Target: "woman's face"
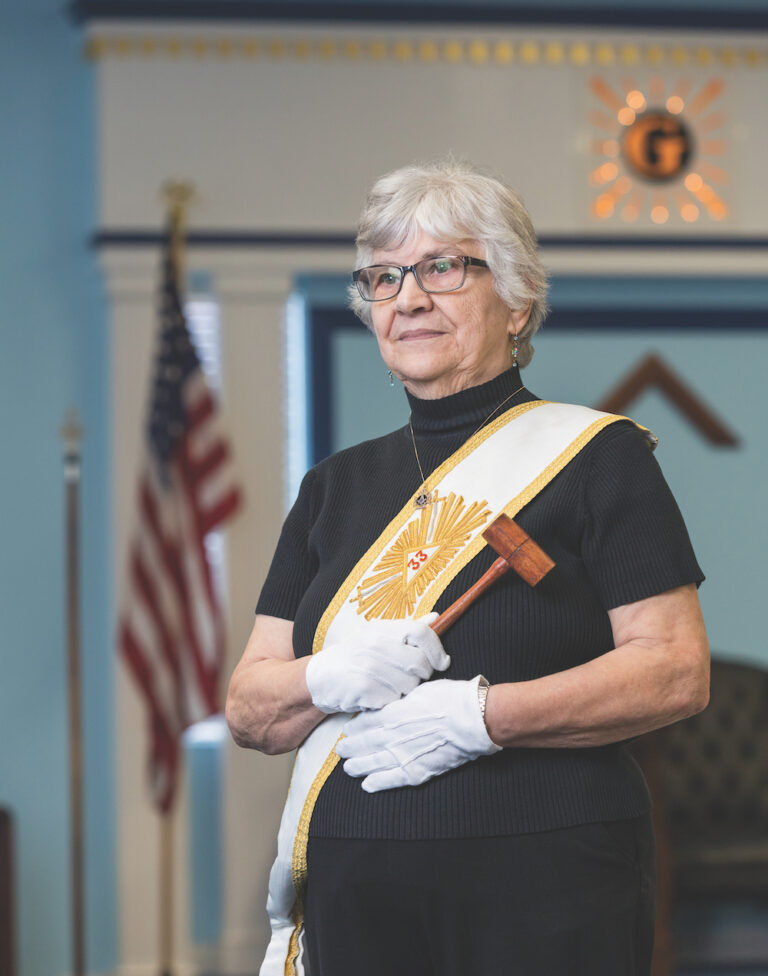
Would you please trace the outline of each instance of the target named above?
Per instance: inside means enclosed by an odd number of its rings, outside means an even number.
[[[398,296],[371,305],[373,327],[384,362],[412,394],[424,399],[436,399],[488,381],[509,367],[512,362],[509,336],[517,334],[527,320],[530,309],[512,310],[495,293],[491,273],[486,269],[467,266],[465,283],[459,290],[441,294],[426,293],[419,286],[412,273],[406,274]],[[453,242],[440,241],[422,231],[396,250],[376,250],[371,263],[409,266],[425,258],[443,255],[467,255],[484,259],[484,249],[471,239]]]

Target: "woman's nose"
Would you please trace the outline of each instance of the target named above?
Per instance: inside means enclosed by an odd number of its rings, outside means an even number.
[[[396,306],[399,311],[413,312],[423,308],[430,308],[432,305],[432,299],[431,295],[423,290],[420,286],[413,271],[409,271],[405,273],[400,291],[396,297]]]

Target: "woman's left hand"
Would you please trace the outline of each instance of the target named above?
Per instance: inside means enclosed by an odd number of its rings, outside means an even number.
[[[479,676],[469,681],[442,679],[421,684],[406,696],[387,705],[377,711],[358,715],[344,727],[344,736],[336,745],[336,752],[344,760],[344,772],[355,777],[365,777],[361,786],[368,792],[419,784],[478,757],[496,752],[500,749],[489,737],[482,714],[478,694]]]

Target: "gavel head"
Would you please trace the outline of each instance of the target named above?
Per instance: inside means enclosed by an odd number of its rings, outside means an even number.
[[[508,516],[502,512],[488,527],[482,534],[488,544],[507,562],[510,567],[530,585],[534,586],[555,566],[554,562],[523,529]]]

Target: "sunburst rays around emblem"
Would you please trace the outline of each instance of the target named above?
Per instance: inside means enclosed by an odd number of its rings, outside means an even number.
[[[645,217],[659,226],[678,219],[691,225],[707,218],[720,222],[729,216],[729,208],[724,196],[728,173],[722,159],[727,149],[727,141],[722,130],[727,121],[726,113],[716,105],[726,86],[723,78],[715,77],[697,86],[687,76],[669,84],[657,74],[642,87],[629,77],[614,86],[600,76],[593,76],[589,82],[590,90],[600,104],[589,113],[594,133],[592,152],[599,160],[589,173],[589,183],[597,190],[591,206],[592,216],[602,222],[617,218],[624,223],[633,223]]]
[[[399,619],[412,614],[419,599],[478,530],[487,523],[492,514],[485,501],[467,504],[461,496],[451,493],[442,498],[436,492],[431,507],[416,511],[396,539],[362,582],[352,600],[358,603],[357,612],[367,619]]]

